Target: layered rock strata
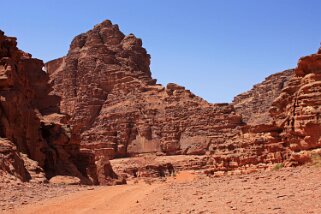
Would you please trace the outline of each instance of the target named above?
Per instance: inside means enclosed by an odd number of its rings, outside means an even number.
[[[294,69],[291,69],[271,75],[265,79],[262,83],[257,84],[250,90],[235,97],[232,103],[237,113],[242,115],[243,121],[249,125],[271,124],[274,121],[269,112],[273,102],[281,93],[282,89],[286,87],[289,81],[294,75]]]
[[[314,153],[320,153],[321,139],[321,124],[319,119],[320,111],[320,94],[321,90],[320,86],[321,76],[321,54],[320,50],[315,54],[304,57],[300,59],[296,68],[272,75],[261,83],[256,85],[253,89],[236,97],[233,102],[237,113],[239,113],[243,116],[243,120],[247,123],[252,131],[256,127],[269,127],[278,131],[272,134],[270,140],[275,141],[274,145],[278,145],[281,157],[280,161],[284,161],[292,165],[301,164],[307,162]],[[249,138],[256,141],[260,136],[253,136]]]
[[[276,124],[284,129],[282,136],[284,142],[288,150],[292,151],[291,158],[300,162],[306,161],[306,156],[298,154],[313,150],[320,149],[321,145],[321,122],[320,118],[321,110],[321,52],[319,49],[318,53],[303,57],[299,60],[297,68],[295,70],[295,76],[291,78],[287,85],[277,99],[273,103],[273,108],[269,111],[273,117]]]
[[[48,179],[58,180],[63,176],[74,176],[80,178],[81,182],[91,184],[120,184],[125,182],[122,176],[147,176],[151,177],[169,175],[180,169],[204,170],[209,174],[224,174],[231,170],[235,173],[251,172],[259,168],[265,168],[284,161],[293,164],[300,164],[308,161],[310,151],[319,151],[321,144],[320,112],[321,52],[300,59],[297,68],[272,75],[249,91],[237,96],[231,104],[210,104],[183,87],[173,83],[164,87],[151,77],[150,67],[150,57],[142,46],[142,41],[131,34],[126,36],[109,21],[105,21],[89,31],[76,37],[72,42],[68,54],[64,57],[49,62],[45,65],[47,73],[42,70],[43,62],[16,48],[16,39],[0,33],[0,175],[6,179],[14,177],[24,181],[44,182]],[[112,168],[109,159],[132,157],[131,162],[125,159],[113,160],[117,174]],[[53,90],[49,84],[48,73]]]
[[[172,83],[164,87],[156,83],[156,80],[152,79],[149,67],[150,57],[142,46],[142,41],[131,34],[125,37],[119,30],[117,25],[112,25],[111,21],[105,21],[86,33],[77,36],[72,42],[67,56],[47,63],[47,69],[54,85],[54,93],[62,97],[61,110],[71,116],[71,123],[74,135],[79,135],[82,149],[94,150],[97,156],[106,156],[110,158],[130,156],[141,153],[158,152],[169,155],[182,154],[205,154],[209,147],[237,134],[242,122],[240,115],[236,114],[232,105],[226,104],[210,104],[198,97],[183,87]]]
[[[31,55],[20,50],[15,46],[17,45],[16,38],[6,36],[0,30],[0,175],[10,178],[18,178],[23,181],[45,182],[49,178],[58,174],[82,177],[75,163],[79,150],[79,145],[75,144],[70,141],[70,130],[69,126],[65,124],[66,120],[65,116],[59,113],[59,98],[55,95],[49,95],[51,88],[48,84],[49,78],[47,74],[42,69],[44,65],[42,61],[31,57]]]
[[[184,87],[171,83],[164,87],[160,85],[152,78],[149,67],[150,57],[142,46],[142,41],[131,34],[127,36],[120,32],[118,26],[113,24],[109,21],[105,21],[91,30],[76,37],[71,43],[69,52],[66,56],[47,63],[46,67],[51,79],[55,94],[63,98],[60,107],[61,111],[71,116],[72,136],[74,141],[80,142],[82,153],[94,152],[96,162],[104,158],[109,159],[134,156],[138,154],[151,153],[159,155],[206,155],[205,164],[210,169],[224,171],[235,169],[246,169],[261,163],[268,164],[280,162],[284,159],[284,146],[279,134],[282,130],[272,125],[259,125],[247,126],[231,104],[211,104],[196,96]],[[269,105],[283,87],[291,72],[284,72],[285,78],[271,77],[272,87],[264,86],[266,90],[273,89],[278,91],[269,95],[269,101],[265,102],[265,107],[256,114],[267,114]],[[242,106],[239,101],[238,112],[243,113]],[[249,109],[254,109],[257,105],[253,104]],[[245,114],[245,120],[249,120]],[[258,100],[264,97],[260,96]]]

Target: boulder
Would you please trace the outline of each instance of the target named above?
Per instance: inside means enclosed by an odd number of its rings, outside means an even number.
[[[81,181],[78,177],[68,176],[58,175],[53,177],[48,181],[52,184],[71,185],[78,185],[82,182]]]

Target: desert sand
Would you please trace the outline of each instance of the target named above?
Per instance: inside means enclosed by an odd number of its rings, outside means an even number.
[[[144,182],[144,180],[138,180],[127,185],[117,186],[102,186],[98,187],[74,186],[51,187],[52,192],[60,190],[60,196],[58,195],[48,198],[44,195],[43,197],[37,198],[38,202],[24,199],[24,203],[17,204],[10,209],[2,210],[2,213],[24,213],[28,214],[45,213],[51,214],[66,213],[70,214],[77,213],[105,213],[116,214],[165,213],[262,213],[273,213],[277,214],[284,213],[292,214],[297,213],[321,213],[321,168],[317,166],[312,166],[306,165],[295,168],[282,168],[278,170],[267,171],[263,171],[246,175],[236,175],[220,177],[210,177],[190,171],[180,172],[176,176],[161,180],[157,179],[152,182]],[[1,195],[7,194],[7,190],[2,190]],[[70,191],[75,188],[78,191]],[[65,195],[61,190],[65,190]]]

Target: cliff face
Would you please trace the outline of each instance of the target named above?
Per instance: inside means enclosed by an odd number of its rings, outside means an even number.
[[[320,98],[321,84],[321,52],[300,59],[297,68],[272,75],[249,91],[237,96],[231,104],[210,104],[181,86],[171,83],[164,87],[151,77],[150,66],[150,57],[142,46],[142,41],[131,34],[127,36],[120,32],[118,27],[109,21],[105,21],[86,33],[79,35],[72,41],[68,54],[64,57],[49,62],[45,65],[47,73],[42,70],[43,62],[16,48],[16,39],[0,34],[0,176],[6,179],[18,178],[23,181],[43,182],[56,175],[72,175],[80,178],[83,183],[98,184],[123,183],[110,165],[109,159],[135,156],[136,165],[122,160],[114,162],[119,174],[125,171],[145,176],[149,174],[154,176],[173,172],[174,168],[183,169],[202,169],[215,174],[231,170],[248,172],[260,168],[265,168],[280,162],[299,164],[308,160],[310,151],[318,152],[321,146]],[[151,153],[164,156],[158,164],[153,159],[154,166],[144,159],[145,165],[140,167],[139,154]],[[179,158],[167,158],[166,155],[187,155]]]
[[[270,114],[269,110],[272,106],[273,101],[279,96],[283,88],[285,88],[289,81],[294,75],[294,70],[292,69],[277,73],[272,75],[266,78],[263,82],[256,85],[249,91],[241,94],[235,97],[232,103],[234,105],[236,112],[242,115],[243,121],[250,125],[269,124],[273,123],[273,119]]]
[[[91,158],[100,163],[105,160],[147,153],[155,153],[161,155],[191,155],[182,161],[174,166],[180,168],[195,163],[191,168],[206,168],[208,173],[225,172],[231,170],[251,171],[256,168],[265,168],[279,162],[289,161],[296,164],[306,161],[305,156],[297,153],[320,147],[319,100],[320,53],[301,59],[297,68],[272,75],[249,91],[236,97],[232,104],[209,104],[181,86],[171,83],[164,87],[153,80],[149,69],[150,57],[142,46],[142,41],[131,34],[125,37],[119,30],[117,25],[113,25],[110,21],[105,21],[89,31],[76,37],[72,42],[67,56],[52,61],[46,64],[54,89],[54,94],[62,97],[60,109],[71,116],[72,142],[81,144],[81,154],[92,154]],[[117,169],[132,171],[137,166],[125,167],[117,165]],[[205,155],[195,162],[192,155]],[[159,166],[167,169],[168,163],[162,162]],[[149,166],[139,168],[143,175]],[[107,167],[97,166],[97,172]],[[123,161],[113,161],[113,163],[123,163]],[[105,180],[102,175],[98,180]]]
[[[233,106],[226,104],[211,105],[184,88],[175,84],[168,84],[166,88],[157,84],[155,80],[151,78],[151,74],[149,69],[150,57],[142,46],[142,42],[133,35],[124,36],[119,30],[117,25],[112,25],[110,21],[105,21],[86,33],[78,36],[72,42],[67,56],[47,63],[47,69],[54,84],[54,93],[62,97],[61,110],[66,113],[71,115],[71,122],[74,135],[80,134],[82,149],[94,150],[97,156],[106,156],[110,158],[133,155],[138,153],[157,152],[168,154],[205,154],[209,146],[214,143],[224,141],[224,139],[237,133],[236,128],[242,124],[241,117],[234,112]]]
[[[284,130],[282,134],[283,140],[286,144],[289,150],[295,152],[294,154],[304,151],[318,149],[321,145],[321,128],[320,113],[321,99],[320,95],[321,89],[321,55],[320,50],[317,54],[313,54],[309,56],[304,57],[299,60],[297,68],[295,70],[295,76],[288,82],[287,87],[285,87],[279,97],[273,102],[273,107],[270,111],[277,125],[283,128]]]
[[[283,160],[283,145],[279,137],[280,129],[272,125],[247,126],[231,104],[210,104],[192,93],[181,86],[171,83],[164,87],[156,83],[152,77],[149,69],[150,57],[142,46],[142,41],[131,34],[125,37],[119,30],[117,25],[112,25],[111,21],[105,21],[89,31],[76,37],[72,42],[67,56],[48,62],[46,67],[51,79],[55,94],[62,97],[60,109],[71,116],[72,136],[73,141],[81,143],[81,153],[93,153],[97,162],[104,158],[108,159],[131,156],[146,153],[153,153],[167,155],[206,155],[201,164],[216,171],[244,168],[261,163],[275,163]],[[271,77],[272,86],[266,83],[256,99],[266,98],[263,94],[270,89],[278,89],[269,95],[269,101],[265,101],[265,106],[256,114],[267,113],[269,104],[282,88],[282,84],[291,72],[284,73],[285,78]],[[240,114],[249,110],[241,110],[247,105],[240,98],[238,107]],[[258,105],[253,101],[250,110],[255,109]]]
[[[70,128],[63,123],[66,119],[64,115],[59,114],[59,98],[54,95],[48,95],[51,90],[48,84],[49,77],[42,69],[44,63],[40,60],[32,58],[30,54],[23,52],[17,48],[16,38],[10,37],[6,37],[2,31],[0,31],[0,171],[0,175],[8,177],[14,176],[19,178],[24,181],[33,180],[31,181],[42,182],[51,177],[57,174],[65,174],[77,176],[81,176],[73,160],[79,149],[79,145],[71,144],[69,134]]]
[[[319,49],[318,53],[301,58],[298,63],[297,68],[272,75],[262,82],[253,87],[253,89],[236,97],[233,102],[237,113],[241,114],[245,122],[249,125],[248,127],[252,135],[254,130],[259,127],[268,127],[278,130],[269,139],[273,141],[273,145],[277,145],[279,151],[282,158],[279,160],[289,162],[292,164],[300,164],[309,160],[311,154],[319,152],[321,144],[321,138],[320,108],[321,100],[320,96],[321,88],[321,53]],[[260,136],[254,135],[249,139],[256,141]]]

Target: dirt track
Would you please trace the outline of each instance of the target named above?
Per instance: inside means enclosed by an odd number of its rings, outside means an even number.
[[[97,188],[93,190],[87,190],[78,192],[65,196],[59,197],[44,201],[40,204],[28,205],[8,213],[41,214],[45,213],[48,214],[56,214],[67,213],[73,214],[106,213],[119,214],[126,213],[130,208],[134,206],[143,198],[150,192],[154,189],[158,187],[158,185],[138,184],[134,185],[130,185],[107,187],[103,187]]]
[[[265,213],[278,214],[287,213],[291,214],[300,213],[321,213],[321,167],[301,167],[268,172],[263,172],[247,175],[231,176],[218,178],[196,177],[192,174],[187,172],[180,174],[174,179],[170,179],[164,183],[151,184],[141,183],[121,186],[107,187],[99,187],[92,190],[82,190],[68,195],[45,200],[35,204],[24,205],[6,213],[46,213],[50,214],[67,213],[100,213],[115,214],[166,213],[195,213],[199,214],[204,213]]]

